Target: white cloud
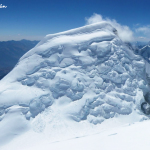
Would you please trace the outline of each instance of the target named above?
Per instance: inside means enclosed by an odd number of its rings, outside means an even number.
[[[132,41],[134,40],[133,31],[127,26],[119,24],[116,20],[112,19],[114,20],[112,20],[108,18],[104,19],[102,16],[102,15],[94,13],[90,18],[86,18],[86,24],[91,24],[99,22],[105,21],[109,23],[114,27],[117,29],[119,37],[123,40],[121,41]]]
[[[136,29],[136,32],[140,32],[144,34],[150,34],[150,25],[145,26],[141,27],[140,27]]]
[[[104,21],[102,16],[98,14],[94,13],[90,18],[86,18],[87,24],[91,24],[100,22]]]
[[[138,37],[141,39],[147,39],[144,37]]]
[[[0,4],[0,8],[7,8],[7,6]]]
[[[139,37],[137,38],[144,37],[143,40],[146,41],[150,41],[150,25],[145,25],[147,26],[143,26],[136,28],[135,29],[135,34]]]

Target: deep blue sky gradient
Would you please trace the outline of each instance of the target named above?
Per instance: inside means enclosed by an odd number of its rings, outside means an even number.
[[[111,19],[115,19],[120,24],[129,26],[131,29],[135,29],[136,24],[140,24],[140,26],[150,25],[150,0],[0,0],[0,4],[6,5],[8,7],[5,9],[0,9],[0,40],[14,39],[15,40],[21,38],[36,39],[40,39],[46,35],[49,34],[64,31],[70,29],[79,27],[85,25],[85,17],[90,17],[94,13],[100,14],[104,17],[107,17]]]

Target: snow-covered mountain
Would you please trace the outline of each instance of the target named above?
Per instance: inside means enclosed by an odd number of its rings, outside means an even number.
[[[144,41],[146,42],[142,41],[144,42],[136,41],[135,42],[131,42],[132,46],[135,48],[141,49],[142,48],[148,44],[150,42]]]
[[[138,51],[140,51],[140,55],[143,56],[143,57],[146,61],[150,63],[150,44],[149,44],[145,46]]]
[[[35,145],[43,139],[50,142],[88,135],[92,133],[102,132],[105,129],[128,123],[132,123],[149,119],[149,116],[144,114],[141,108],[141,106],[145,100],[144,96],[148,94],[149,89],[146,77],[145,62],[142,57],[133,53],[120,39],[117,35],[116,29],[106,22],[102,22],[55,34],[48,35],[35,47],[26,53],[19,61],[15,68],[4,78],[0,82],[0,144],[4,150],[8,149],[12,146],[15,150],[19,149],[23,146],[28,150],[35,140],[36,141]],[[145,108],[143,104],[143,110],[147,110],[148,105],[147,103]]]

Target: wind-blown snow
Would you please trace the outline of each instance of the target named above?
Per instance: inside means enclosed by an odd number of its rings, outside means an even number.
[[[5,143],[9,140],[3,137],[11,137],[10,139],[25,132],[25,138],[26,134],[31,137],[37,133],[50,134],[53,140],[62,137],[70,135],[73,137],[80,134],[84,135],[91,131],[91,127],[95,129],[110,126],[109,123],[115,124],[126,123],[145,120],[149,117],[145,116],[141,110],[141,105],[144,101],[144,96],[148,91],[148,86],[146,82],[145,63],[143,59],[129,50],[119,38],[116,33],[117,33],[116,29],[106,22],[102,22],[63,32],[46,36],[39,44],[24,55],[15,67],[4,79],[0,81],[0,132],[6,136],[0,137],[0,145]],[[12,128],[8,128],[8,132],[3,131],[3,126],[6,126],[12,123]],[[20,122],[18,126],[15,126],[16,122]],[[10,115],[12,119],[8,121],[9,117]],[[22,128],[19,131],[15,128]]]
[[[105,21],[110,24],[117,29],[118,33],[117,33],[121,39],[121,40],[125,42],[129,42],[134,41],[133,31],[127,26],[119,24],[115,19],[103,18],[103,16],[99,14],[94,13],[91,17],[87,18],[86,17],[86,22],[87,24],[91,24],[100,22]]]

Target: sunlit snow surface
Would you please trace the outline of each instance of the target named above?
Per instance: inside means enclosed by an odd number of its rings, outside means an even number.
[[[108,128],[129,123],[145,120],[149,118],[143,114],[141,110],[141,103],[144,102],[144,95],[148,90],[148,86],[146,81],[145,64],[144,60],[139,56],[130,51],[119,38],[115,29],[110,25],[104,22],[95,24],[52,35],[47,35],[39,44],[24,55],[15,67],[0,83],[0,145],[4,146],[3,149],[9,149],[9,144],[14,146],[14,149],[17,150],[17,144],[12,143],[21,143],[29,147],[36,141],[35,146],[39,143],[41,139],[51,142],[59,141],[71,138],[79,137],[96,133]]]

